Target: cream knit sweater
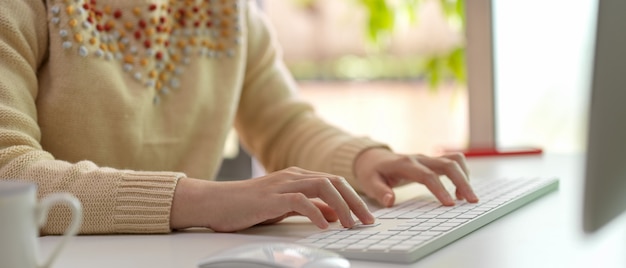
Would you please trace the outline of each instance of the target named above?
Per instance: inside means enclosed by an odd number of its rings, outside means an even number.
[[[353,182],[352,163],[360,151],[379,144],[364,138],[354,138],[316,118],[310,106],[298,101],[294,94],[296,86],[281,62],[272,33],[253,0],[13,0],[0,2],[0,178],[34,181],[38,184],[40,197],[53,192],[66,191],[73,193],[82,201],[85,212],[81,233],[169,233],[169,214],[177,179],[187,176],[202,179],[213,179],[218,169],[227,132],[234,126],[246,147],[271,171],[295,166],[338,174]],[[69,209],[55,207],[42,231],[47,234],[62,233],[69,220]]]

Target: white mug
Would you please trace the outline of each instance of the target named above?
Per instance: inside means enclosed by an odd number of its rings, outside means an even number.
[[[57,193],[47,196],[38,202],[36,196],[36,184],[27,182],[13,181],[0,181],[0,267],[18,267],[22,268],[49,267],[62,249],[70,237],[76,235],[82,222],[82,206],[78,199],[69,193]],[[48,213],[52,206],[61,203],[67,205],[72,211],[72,221],[64,234],[63,238],[44,261],[40,260],[38,238],[39,228],[46,222]]]

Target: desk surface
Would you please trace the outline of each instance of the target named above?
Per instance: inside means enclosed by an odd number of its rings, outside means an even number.
[[[527,157],[477,158],[469,161],[472,178],[476,180],[523,176],[560,177],[559,189],[499,219],[410,265],[384,264],[387,267],[626,267],[626,221],[623,216],[593,236],[585,236],[581,230],[581,203],[582,157],[565,155],[546,155]],[[74,238],[62,252],[53,267],[195,267],[198,260],[221,250],[251,242],[270,241],[292,242],[316,232],[316,228],[302,218],[294,218],[276,225],[255,227],[239,233],[216,233],[202,229],[195,229],[164,235],[132,235],[82,236]],[[422,186],[412,185],[398,190],[400,201],[425,192]],[[47,256],[60,237],[50,236],[38,238],[42,245],[42,253]],[[351,261],[353,267],[380,267],[381,263]]]

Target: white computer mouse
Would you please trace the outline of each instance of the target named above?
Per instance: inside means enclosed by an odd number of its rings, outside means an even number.
[[[336,253],[326,250],[309,247],[298,244],[273,242],[261,243],[248,244],[223,251],[200,260],[198,263],[198,268],[238,268],[242,267],[251,268],[350,268],[350,263],[347,259]]]

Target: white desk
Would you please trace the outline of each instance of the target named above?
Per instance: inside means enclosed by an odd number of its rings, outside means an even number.
[[[473,179],[486,179],[521,176],[555,176],[560,178],[560,189],[529,204],[489,224],[411,265],[384,264],[384,267],[622,267],[626,267],[626,221],[623,216],[592,237],[583,235],[580,222],[582,157],[573,156],[545,155],[547,156],[470,159],[469,163]],[[292,242],[316,231],[315,227],[299,217],[285,222],[270,226],[260,226],[238,233],[227,234],[198,229],[164,235],[133,235],[83,236],[73,239],[52,267],[59,267],[195,267],[197,260],[223,249],[257,241],[277,241]],[[54,237],[41,237],[42,254],[47,254],[60,238]],[[352,261],[352,267],[382,267],[381,263]],[[412,186],[400,190],[401,196],[409,195],[420,186]]]

